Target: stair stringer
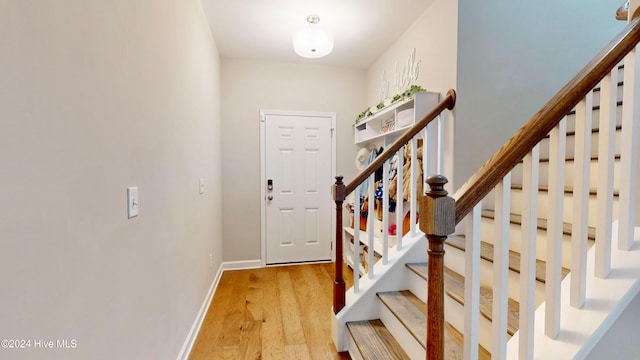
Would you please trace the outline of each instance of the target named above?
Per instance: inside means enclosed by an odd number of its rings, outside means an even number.
[[[428,243],[424,234],[418,230],[414,236],[407,234],[403,239],[403,247],[400,251],[395,248],[389,248],[389,256],[387,264],[383,264],[382,259],[374,265],[374,277],[370,279],[366,274],[359,281],[360,290],[356,295],[352,287],[346,291],[346,305],[339,313],[332,316],[332,335],[335,346],[339,352],[348,351],[349,343],[349,333],[346,327],[346,322],[380,318],[380,306],[384,306],[380,302],[376,294],[380,292],[403,290],[408,288],[407,279],[407,274],[409,270],[405,267],[405,263],[420,262],[426,262]]]
[[[580,309],[573,307],[569,304],[569,299],[571,276],[567,276],[562,282],[561,313],[561,329],[559,334],[555,339],[545,336],[544,331],[545,307],[544,301],[536,310],[535,315],[534,344],[535,343],[534,358],[539,359],[584,359],[640,291],[640,227],[635,228],[635,243],[630,251],[618,250],[618,222],[614,221],[612,236],[612,248],[611,271],[605,279],[594,277],[595,247],[590,248],[587,257],[587,277],[586,304]],[[514,334],[507,345],[507,359],[518,359],[519,331]]]

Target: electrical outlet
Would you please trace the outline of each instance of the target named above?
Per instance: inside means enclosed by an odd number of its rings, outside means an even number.
[[[199,180],[199,193],[202,194],[205,192],[205,185],[204,180],[205,179],[201,178]]]
[[[209,267],[212,268],[213,268],[213,255],[211,252],[209,255]]]

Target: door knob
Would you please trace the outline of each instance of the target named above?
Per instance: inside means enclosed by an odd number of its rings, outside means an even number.
[[[270,201],[273,200],[273,196],[272,195],[268,195],[267,199]]]

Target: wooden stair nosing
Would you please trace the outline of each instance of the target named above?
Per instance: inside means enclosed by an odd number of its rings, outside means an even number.
[[[380,320],[369,320],[349,322],[346,325],[360,353],[365,360],[372,359],[387,359],[402,360],[410,358],[402,348],[398,342]]]
[[[464,306],[464,277],[450,269],[445,267],[445,292],[454,300]],[[489,287],[480,286],[480,312],[487,320],[492,321],[493,305],[493,292]],[[509,297],[507,315],[508,313],[507,332],[511,337],[518,329],[519,307],[519,303]],[[405,265],[421,277],[426,280],[428,276],[428,268],[427,263],[413,263]]]
[[[490,262],[494,262],[493,251],[493,246],[492,244],[481,241],[481,248],[480,255],[482,259]],[[511,250],[509,252],[509,269],[520,274],[520,254]],[[542,283],[546,283],[546,262],[536,259],[536,280]],[[466,246],[464,237],[456,236],[450,236],[445,243],[464,252]],[[562,267],[562,279],[568,274],[570,270]]]

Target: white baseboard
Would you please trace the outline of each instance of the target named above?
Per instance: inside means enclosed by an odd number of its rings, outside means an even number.
[[[260,260],[248,260],[244,261],[222,262],[221,267],[223,271],[232,270],[250,269],[261,268],[262,266],[262,261]]]
[[[177,358],[179,360],[187,360],[190,354],[210,305],[221,278],[224,271],[231,270],[250,269],[262,267],[262,260],[248,260],[246,261],[224,262],[220,265],[202,305],[192,326]]]
[[[210,305],[214,294],[220,281],[223,271],[223,264],[221,264],[215,276],[203,303],[191,328],[177,358],[179,360],[187,360],[199,333],[200,329]]]

